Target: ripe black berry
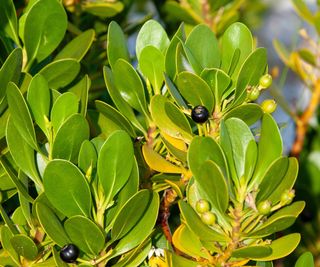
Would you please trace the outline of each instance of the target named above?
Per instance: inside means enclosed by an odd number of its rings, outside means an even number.
[[[197,123],[203,123],[207,121],[209,117],[209,112],[206,107],[199,105],[192,109],[191,116],[192,120]]]
[[[79,251],[78,247],[73,244],[66,244],[60,251],[60,257],[64,262],[71,263],[75,262],[79,255]]]

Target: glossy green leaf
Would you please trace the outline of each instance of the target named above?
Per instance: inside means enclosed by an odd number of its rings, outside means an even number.
[[[299,257],[296,263],[295,262],[295,267],[308,267],[306,266],[314,267],[314,261],[313,256],[311,252],[307,251],[308,252],[305,252],[301,255]]]
[[[185,45],[188,50],[185,51],[188,59],[196,73],[200,74],[205,68],[214,68],[219,67],[220,63],[220,54],[217,40],[214,34],[210,28],[204,24],[200,24],[193,28],[186,41]]]
[[[237,80],[235,92],[235,97],[233,105],[238,105],[242,103],[246,98],[247,94],[246,89],[250,86],[258,86],[260,77],[264,74],[267,66],[267,53],[265,48],[259,48],[250,54],[243,64],[240,70]]]
[[[273,204],[279,201],[283,192],[286,190],[291,190],[294,185],[298,175],[299,165],[298,161],[295,157],[290,157],[289,159],[288,168],[286,173],[281,181],[278,185],[273,191],[268,198]]]
[[[54,60],[54,61],[62,59],[68,59],[66,58],[78,60],[76,61],[80,62],[90,48],[93,42],[95,37],[95,33],[93,29],[90,29],[82,33],[69,42],[57,55]]]
[[[166,87],[170,93],[173,98],[176,102],[178,104],[185,109],[189,109],[189,108],[185,101],[172,81],[166,74],[164,74],[165,78]]]
[[[181,5],[181,3],[175,1],[169,0],[171,1],[166,1],[164,6],[164,10],[169,13],[172,18],[180,20],[178,21],[183,21],[188,24],[193,25],[201,23],[203,21],[202,17],[197,14],[192,8],[186,8]]]
[[[249,234],[250,236],[259,237],[267,236],[271,234],[285,229],[292,225],[299,214],[301,213],[305,206],[305,202],[303,201],[299,201],[283,208],[276,212],[267,219],[264,223],[257,227],[254,231]]]
[[[261,202],[259,201],[269,200],[269,196],[274,192],[282,181],[283,177],[284,177],[288,170],[289,164],[289,159],[286,157],[281,157],[274,161],[265,174],[261,183],[259,187],[259,191],[256,198],[257,203]]]
[[[184,114],[171,102],[165,97],[161,95],[156,95],[151,99],[150,108],[153,120],[155,121],[160,130],[173,137],[185,140],[188,143],[192,140],[192,131],[190,126]]]
[[[109,24],[108,28],[107,45],[107,49],[108,61],[111,67],[113,67],[117,60],[121,58],[122,59],[127,60],[125,61],[130,62],[130,57],[127,46],[127,42],[123,32],[120,26],[114,21],[113,21]]]
[[[214,96],[217,105],[220,105],[222,100],[223,100],[223,96],[224,92],[228,89],[229,85],[230,85],[231,79],[225,72],[219,69],[213,68],[209,68],[211,69],[204,69],[201,73],[201,78],[206,81],[210,88]]]
[[[123,207],[115,219],[111,234],[112,240],[120,240],[124,236],[130,232],[141,219],[146,211],[148,210],[151,199],[152,196],[148,190],[141,190],[134,195]]]
[[[193,106],[201,105],[206,107],[211,114],[214,106],[214,97],[210,88],[205,81],[198,76],[190,72],[182,72],[177,76],[177,80],[176,80],[178,88],[182,96]]]
[[[228,239],[228,237],[220,233],[219,233],[202,222],[200,218],[194,210],[190,205],[183,201],[179,201],[179,207],[186,224],[192,232],[196,234],[200,239],[200,240],[209,241],[226,242]]]
[[[91,168],[92,170],[96,169],[97,161],[97,152],[93,144],[93,143],[88,140],[84,140],[81,145],[78,158],[78,167],[83,171],[81,172],[85,173]]]
[[[16,251],[12,245],[10,241],[13,236],[14,236],[8,227],[9,226],[2,225],[0,229],[1,241],[2,248],[6,251],[14,262],[18,267],[20,265],[20,261],[19,256]]]
[[[131,137],[135,138],[136,136],[135,130],[134,129],[132,125],[128,120],[127,118],[114,108],[110,105],[104,102],[97,100],[95,102],[96,109],[110,120],[114,121],[115,124],[119,125],[121,129],[125,130]]]
[[[144,75],[148,79],[152,86],[155,94],[160,94],[164,78],[163,74],[165,70],[165,58],[163,54],[160,50],[153,46],[147,46],[142,49],[139,60],[139,67]]]
[[[245,160],[244,173],[244,177],[247,184],[250,180],[254,172],[256,164],[257,158],[257,145],[255,141],[254,140],[250,140],[252,141],[249,141],[245,154]]]
[[[200,257],[204,258],[208,258],[208,254],[204,253],[203,246],[198,236],[193,233],[186,225],[182,224],[175,230],[175,231],[172,237],[172,241],[175,248],[176,248],[180,251],[194,258]]]
[[[43,75],[46,79],[48,82],[50,88],[53,89],[57,90],[66,86],[70,84],[75,78],[78,74],[80,70],[80,63],[75,59],[62,59],[51,62],[47,65],[38,72]]]
[[[199,262],[193,261],[184,257],[178,255],[174,253],[171,253],[169,257],[167,256],[170,260],[170,267],[178,266],[189,267],[201,267],[206,265],[200,265]]]
[[[101,148],[100,152],[99,152],[97,169],[99,177],[99,180],[103,187],[106,198],[106,201],[110,202],[113,198],[121,189],[127,182],[131,172],[133,166],[134,158],[133,147],[132,142],[129,136],[126,132],[122,131],[116,131],[110,135]]]
[[[175,60],[176,74],[180,74],[179,73],[184,71],[195,72],[193,69],[193,68],[189,62],[185,52],[187,49],[181,40],[177,45],[175,57]]]
[[[122,59],[118,59],[113,68],[114,82],[122,97],[129,105],[138,111],[145,115],[147,114],[147,107],[143,84],[138,74],[131,64],[126,61]],[[126,76],[126,79],[122,78]]]
[[[14,235],[19,233],[16,227],[13,222],[9,217],[3,206],[2,206],[0,202],[0,211],[3,222],[4,222],[10,231],[11,234],[15,234]]]
[[[245,247],[239,248],[233,251],[232,256],[232,257],[239,258],[256,258],[254,259],[262,258],[266,257],[272,254],[272,250],[270,247],[266,246],[249,246]]]
[[[276,123],[272,116],[268,114],[264,114],[262,121],[261,129],[260,138],[258,145],[258,155],[257,164],[253,178],[249,184],[254,187],[259,185],[266,171],[272,162],[282,155],[282,146],[283,146],[281,137],[280,132]]]
[[[53,52],[62,40],[64,36],[65,32],[67,28],[67,16],[65,11],[62,5],[59,1],[46,0],[42,0],[34,3],[26,15],[24,26],[23,37],[24,43],[25,45],[29,63],[35,60],[39,62],[44,59]]]
[[[158,216],[158,212],[160,203],[160,201],[158,193],[149,191],[149,197],[144,201],[148,201],[149,205],[147,209],[137,224],[133,227],[131,231],[121,239],[114,249],[114,256],[122,254],[132,249],[142,243],[151,233],[155,225]],[[133,201],[134,197],[130,200]]]
[[[138,34],[136,42],[136,54],[139,61],[140,59],[140,55],[143,49],[147,46],[151,45],[157,48],[163,53],[164,53],[169,45],[170,42],[166,33],[162,26],[156,21],[154,20],[149,20],[143,25]]]
[[[85,2],[82,4],[82,8],[84,11],[92,14],[99,17],[104,18],[112,17],[121,12],[124,8],[124,3],[120,2],[121,1],[111,2],[107,2],[101,1],[103,2]]]
[[[207,200],[211,203],[212,207],[215,211],[219,211],[222,213],[224,213],[228,207],[229,199],[228,186],[222,172],[217,164],[210,160],[202,164],[198,175],[194,177],[196,182],[201,188],[204,193],[208,196]]]
[[[260,258],[256,260],[263,261],[269,261],[285,257],[286,256],[293,252],[294,250],[298,245],[301,239],[300,234],[296,233],[294,233],[282,237],[273,241],[272,242],[270,246],[272,250],[272,254],[271,255],[264,258]]]
[[[66,232],[70,238],[73,244],[74,244],[82,251],[88,254],[93,256],[98,255],[103,248],[105,243],[105,235],[103,232],[94,222],[83,216],[74,216],[66,220],[64,227]]]
[[[187,149],[186,145],[182,140],[174,138],[163,133],[162,132],[161,138],[167,148],[169,152],[179,160],[183,162],[187,162]],[[177,142],[178,143],[184,144],[180,147],[176,146]]]
[[[77,162],[78,154],[80,150],[81,145],[83,141],[89,139],[89,126],[86,119],[82,115],[78,114],[75,114],[70,117],[61,125],[56,134],[52,147],[52,158],[56,158],[69,160],[73,162]]]
[[[85,178],[81,172],[76,166],[69,162],[64,160],[53,160],[48,163],[44,173],[43,180],[46,196],[54,207],[64,214],[69,217],[76,215],[82,215],[90,217],[92,203],[90,189],[88,184]]]
[[[193,138],[188,150],[188,159],[189,167],[193,175],[194,176],[198,176],[201,170],[203,162],[210,160],[216,163],[224,174],[226,178],[228,177],[226,164],[225,157],[221,148],[217,142],[213,138],[209,137],[197,137],[199,136]]]
[[[29,237],[25,235],[24,235],[21,234],[13,236],[10,240],[12,246],[16,251],[19,255],[27,259],[31,260],[35,260],[38,255],[38,249],[36,245],[33,240]]]
[[[14,83],[10,82],[7,88],[7,96],[9,107],[11,114],[11,118],[16,128],[19,132],[25,141],[33,148],[37,150],[38,146],[36,139],[35,131],[30,113],[26,102],[20,90]]]
[[[5,136],[7,122],[10,115],[10,113],[9,109],[5,109],[7,110],[2,114],[0,116],[0,139],[4,138]]]
[[[234,79],[238,75],[240,68],[242,64],[253,50],[253,40],[252,35],[249,29],[243,24],[239,22],[236,22],[229,26],[227,30],[223,34],[221,42],[222,51],[221,62],[221,69],[230,75]]]
[[[53,129],[55,133],[57,133],[59,129],[68,118],[77,113],[78,113],[79,106],[78,99],[75,94],[68,92],[66,92],[58,97],[54,103],[51,111],[50,118]]]
[[[19,48],[15,48],[10,54],[6,60],[1,67],[0,72],[0,104],[2,104],[6,95],[7,86],[10,81],[15,82],[13,83],[18,84],[22,66],[22,50]],[[10,0],[4,0],[6,1],[2,1],[5,5],[9,4]],[[0,25],[1,23],[1,17],[3,16],[0,16]],[[1,115],[1,111],[0,109],[0,113]]]
[[[35,121],[44,133],[48,134],[48,123],[49,113],[51,101],[50,93],[47,80],[40,74],[36,74],[32,79],[28,89],[27,100],[32,114]]]
[[[80,114],[81,114],[85,117],[87,113],[88,101],[89,94],[89,90],[91,85],[91,81],[88,75],[85,75],[77,84],[68,90],[70,92],[74,93],[78,98],[80,102]]]
[[[271,261],[257,261],[256,264],[257,267],[273,267],[273,262]]]
[[[127,117],[130,122],[138,129],[143,133],[147,132],[146,131],[137,119],[132,108],[131,107],[122,97],[119,91],[116,87],[114,83],[114,79],[113,74],[109,68],[108,67],[104,67],[103,71],[104,77],[105,82],[107,86],[107,89],[111,97],[111,98],[115,105],[122,114]]]
[[[61,247],[65,246],[65,245],[70,243],[70,240],[64,228],[63,227],[61,222],[51,208],[50,208],[46,205],[40,202],[36,202],[36,209],[37,217],[39,221],[41,226],[44,230],[47,235],[52,239],[54,243]]]
[[[263,112],[259,104],[250,103],[248,104],[243,104],[234,108],[233,108],[229,111],[223,116],[226,121],[229,118],[238,118],[240,119],[250,126],[251,125],[252,125],[256,122],[263,116]]]
[[[15,3],[11,0],[1,0],[0,5],[1,5],[0,24],[1,31],[5,32],[17,45],[21,42],[19,42],[18,31],[18,25],[16,12],[14,4]]]
[[[174,80],[176,73],[176,63],[175,58],[177,45],[179,44],[180,40],[184,40],[185,38],[184,26],[185,25],[181,24],[175,34],[172,38],[166,52],[165,57],[165,67],[166,73],[170,79]]]

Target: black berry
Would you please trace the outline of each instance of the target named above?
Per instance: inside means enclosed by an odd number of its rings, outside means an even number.
[[[66,244],[60,251],[60,257],[64,262],[71,263],[75,262],[79,255],[79,251],[78,247],[73,244]]]
[[[192,109],[191,116],[192,120],[197,123],[203,123],[207,121],[209,117],[209,112],[206,107],[199,105]]]

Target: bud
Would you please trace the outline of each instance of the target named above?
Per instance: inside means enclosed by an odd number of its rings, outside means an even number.
[[[292,202],[295,195],[295,190],[291,189],[292,190],[285,190],[282,194],[280,200],[280,204],[283,206],[288,205]]]
[[[255,87],[253,88],[252,89],[248,94],[248,98],[250,101],[254,101],[257,100],[260,94],[260,92],[259,88]]]
[[[212,225],[215,224],[216,219],[214,213],[213,213],[209,211],[205,212],[201,214],[201,218],[202,222],[208,225]]]
[[[268,215],[270,213],[272,206],[271,207],[272,203],[268,200],[264,200],[266,201],[263,201],[259,203],[257,208],[260,214],[264,215]]]
[[[197,212],[202,214],[203,213],[207,212],[211,209],[210,204],[207,200],[203,199],[201,199],[196,202],[196,210]]]
[[[262,110],[266,113],[270,113],[269,114],[274,112],[277,106],[276,102],[272,99],[266,99],[268,100],[264,100],[261,104],[261,106]]]
[[[271,86],[272,82],[272,76],[270,74],[266,74],[262,76],[259,81],[259,84],[261,88],[265,89]]]

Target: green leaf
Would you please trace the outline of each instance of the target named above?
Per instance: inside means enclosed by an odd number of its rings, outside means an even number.
[[[3,104],[4,99],[5,99],[7,87],[9,82],[11,81],[17,84],[18,84],[21,72],[22,64],[22,50],[19,48],[15,48],[10,54],[6,60],[1,67],[0,72],[0,104]],[[1,1],[4,2],[10,2],[12,1],[4,0],[6,1]],[[0,16],[0,24],[1,22],[1,17],[3,16]],[[0,109],[0,115],[2,111]]]
[[[38,249],[36,245],[33,240],[29,237],[25,235],[24,235],[21,234],[13,236],[10,240],[12,246],[16,251],[19,255],[27,259],[31,260],[35,260],[38,255]]]
[[[301,255],[299,257],[296,263],[295,262],[295,267],[305,267],[307,266],[314,267],[314,261],[313,256],[311,252],[307,251],[308,252],[305,252]]]
[[[58,97],[54,103],[51,112],[50,117],[53,129],[55,133],[57,133],[59,129],[64,123],[68,118],[77,113],[78,113],[79,106],[78,99],[75,94],[68,92],[66,92]]]
[[[36,150],[38,150],[38,146],[35,133],[35,130],[33,126],[32,118],[25,100],[22,94],[19,89],[14,83],[10,82],[7,88],[7,96],[9,107],[11,114],[11,118],[16,128],[19,132],[23,138],[30,146]]]
[[[200,240],[207,241],[225,242],[228,240],[228,236],[226,236],[216,231],[208,226],[202,222],[200,218],[194,210],[190,205],[183,201],[179,201],[179,207],[182,215],[188,228],[200,238]]]
[[[209,137],[201,137],[197,136],[193,138],[193,139],[189,147],[188,152],[188,159],[189,167],[193,175],[194,176],[198,176],[201,171],[202,166],[206,161],[210,160],[216,163],[224,174],[224,177],[228,178],[228,171],[226,163],[224,154],[221,148],[217,142],[213,138]]]
[[[239,258],[246,258],[250,259],[253,258],[257,259],[266,257],[272,254],[272,250],[270,247],[266,246],[247,246],[249,247],[245,247],[239,248],[233,251],[232,256],[232,257]]]
[[[0,4],[1,6],[0,23],[0,27],[1,31],[3,31],[18,45],[20,44],[18,34],[18,26],[16,12],[14,4],[15,3],[11,0],[1,0]]]
[[[90,217],[92,203],[90,189],[88,184],[85,178],[79,169],[71,163],[65,160],[53,160],[48,163],[43,176],[43,181],[46,195],[52,205],[62,213],[69,217],[76,215],[82,215]]]
[[[69,89],[68,90],[68,91],[74,93],[76,96],[77,94],[78,99],[80,102],[80,114],[86,117],[88,104],[89,90],[91,85],[91,81],[88,75],[85,75],[76,85]]]
[[[153,20],[149,20],[143,25],[138,34],[136,42],[136,54],[139,61],[140,59],[140,55],[143,48],[150,45],[155,47],[157,48],[164,54],[170,42],[168,37],[164,29],[163,28],[157,21]]]
[[[99,180],[103,187],[107,202],[109,203],[113,198],[121,189],[126,183],[130,175],[133,165],[134,159],[133,146],[130,137],[126,132],[122,131],[116,131],[110,135],[101,148],[100,152],[99,152],[97,169],[99,177]]]
[[[81,114],[75,114],[70,117],[61,125],[56,134],[52,147],[52,158],[57,158],[69,160],[73,162],[77,162],[78,154],[80,150],[81,145],[83,141],[89,139],[89,126],[86,120]]]
[[[310,50],[306,49],[302,49],[298,50],[298,53],[301,58],[302,59],[307,63],[315,67],[317,63],[316,62],[316,57]]]
[[[103,71],[104,77],[105,82],[107,86],[107,89],[111,97],[111,98],[115,105],[122,114],[127,117],[130,122],[138,129],[143,133],[147,134],[146,133],[145,129],[143,127],[137,119],[132,108],[131,107],[122,97],[119,91],[116,87],[114,83],[114,79],[113,74],[109,68],[108,67],[104,67]]]
[[[10,230],[11,234],[17,234],[19,233],[16,227],[13,222],[9,217],[7,214],[7,213],[1,204],[0,202],[0,210],[1,216],[3,220],[3,222],[7,225],[9,230]]]
[[[215,68],[220,66],[220,54],[217,40],[214,34],[210,28],[204,24],[200,24],[193,28],[186,41],[185,46],[187,48],[185,51],[188,59],[196,73],[199,74],[206,68]]]
[[[311,24],[315,23],[314,22],[314,16],[313,14],[308,7],[305,1],[303,0],[292,0],[292,2],[296,10],[300,17],[301,17]]]
[[[273,241],[272,242],[270,246],[272,250],[272,254],[271,255],[264,258],[260,258],[256,260],[263,261],[270,261],[281,258],[285,257],[294,251],[294,250],[298,245],[301,239],[300,234],[296,233],[294,233],[282,237]]]
[[[90,48],[93,42],[95,37],[95,33],[93,29],[89,29],[79,35],[67,44],[57,55],[54,60],[55,61],[62,59],[74,59],[80,62]]]
[[[214,97],[209,87],[205,81],[198,76],[190,72],[180,72],[177,78],[177,85],[180,92],[183,97],[193,106],[201,105],[206,107],[210,114],[213,110],[214,104]]]
[[[25,19],[23,37],[28,59],[28,64],[30,64],[36,59],[38,63],[43,60],[55,50],[64,37],[67,26],[67,16],[63,7],[59,1],[55,0],[42,0],[34,3],[26,15]]]
[[[14,262],[15,264],[16,262],[17,266],[20,266],[20,261],[19,256],[16,251],[12,245],[10,241],[13,236],[14,236],[12,232],[10,230],[8,226],[2,225],[0,229],[1,239],[1,243],[2,247],[9,255]]]
[[[141,218],[133,228],[121,239],[114,249],[114,253],[113,257],[117,256],[129,251],[143,242],[151,233],[155,225],[158,216],[158,212],[160,203],[160,201],[158,193],[149,191],[149,197],[144,201],[148,201],[148,207]],[[135,198],[131,198],[131,201],[134,201]]]
[[[47,235],[52,239],[54,243],[61,247],[65,246],[65,245],[70,243],[70,240],[67,234],[60,221],[54,212],[46,205],[40,202],[36,202],[36,209],[37,217],[39,221],[41,226],[44,230]]]
[[[236,22],[229,26],[227,30],[224,33],[222,37],[221,44],[222,50],[221,69],[231,76],[233,80],[238,75],[240,68],[253,49],[253,40],[252,35],[249,29],[243,24],[239,22]]]
[[[53,89],[57,90],[66,86],[70,84],[75,78],[78,74],[80,70],[80,63],[75,59],[71,59],[67,58],[69,59],[62,59],[54,61],[50,63],[40,70],[39,73],[43,75],[46,79],[48,82],[50,88]]]
[[[83,171],[81,172],[85,173],[90,169],[88,168],[92,168],[92,170],[96,169],[97,163],[97,156],[98,158],[97,152],[93,144],[93,143],[88,140],[84,140],[81,145],[81,147],[79,152],[78,163],[78,167]]]
[[[217,164],[210,160],[202,164],[198,175],[194,176],[195,180],[200,187],[203,192],[207,195],[207,199],[211,204],[213,210],[218,212],[225,213],[226,209],[228,208],[229,198],[228,190],[228,186],[224,177],[220,169]]]
[[[164,74],[165,78],[166,87],[175,101],[178,105],[185,109],[189,109],[189,108],[185,101],[172,81],[166,74]]]
[[[113,68],[114,80],[116,87],[119,91],[123,99],[132,107],[146,116],[147,116],[147,107],[143,84],[138,74],[131,64],[126,61],[122,59],[118,59]],[[122,78],[126,76],[126,79]]]
[[[95,106],[97,110],[120,127],[122,129],[126,131],[131,137],[135,138],[136,134],[134,129],[131,123],[129,122],[127,118],[114,108],[110,105],[101,101],[97,100],[95,102]]]
[[[65,230],[72,242],[74,244],[82,251],[90,255],[95,256],[99,254],[103,248],[105,243],[105,235],[103,231],[93,222],[89,219],[85,217],[77,215],[79,216],[74,216],[66,220],[64,224]]]
[[[147,46],[142,49],[139,60],[139,67],[141,71],[147,78],[151,84],[153,88],[155,94],[160,94],[164,78],[163,74],[165,70],[165,58],[163,54],[160,50],[153,46]]]
[[[51,99],[48,83],[44,77],[40,74],[36,74],[32,79],[28,89],[27,100],[32,114],[35,121],[39,126],[44,133],[48,136],[48,122]]]
[[[263,237],[285,229],[292,225],[297,217],[301,213],[305,206],[305,202],[303,201],[299,201],[283,208],[276,212],[272,215],[252,232],[248,234],[250,235],[249,236],[259,237]]]
[[[174,253],[171,254],[167,253],[166,255],[169,259],[170,265],[168,266],[172,267],[176,266],[191,267],[202,267],[206,266],[202,264],[199,264],[199,262],[195,261],[193,261],[184,257],[178,255]]]
[[[112,69],[117,60],[121,58],[122,59],[127,60],[125,61],[130,62],[130,57],[129,52],[127,46],[127,42],[123,32],[120,26],[114,21],[113,21],[109,24],[108,28],[107,45],[107,49],[108,61]]]
[[[222,100],[223,100],[223,96],[224,92],[228,89],[229,85],[230,85],[231,79],[225,72],[219,69],[213,68],[209,69],[204,69],[201,73],[201,78],[206,81],[210,88],[213,94],[216,101],[216,105],[220,105]]]
[[[97,2],[86,2],[82,3],[81,8],[82,6],[83,11],[87,12],[99,17],[104,18],[112,17],[121,12],[124,8],[124,3],[118,1],[114,2],[99,2],[95,1]]]
[[[244,177],[247,185],[250,180],[254,172],[256,164],[257,158],[257,145],[255,141],[254,140],[250,140],[248,144],[245,156]]]
[[[241,68],[238,76],[236,85],[234,103],[231,105],[233,106],[241,104],[246,98],[247,94],[246,89],[250,86],[258,86],[260,77],[264,74],[267,66],[267,53],[265,48],[259,48],[250,54],[243,64]]]
[[[192,139],[192,131],[188,121],[183,113],[171,102],[164,96],[160,95],[156,95],[152,97],[150,105],[150,109],[153,119],[157,125],[160,129],[160,130],[173,137],[185,140],[188,144]]]
[[[259,185],[266,171],[273,161],[280,157],[282,153],[282,148],[283,146],[281,137],[280,132],[276,123],[272,116],[268,114],[264,114],[263,119],[262,117],[261,134],[260,139],[258,145],[258,156],[257,163],[254,175],[250,183],[251,188]]]
[[[240,119],[250,126],[251,125],[252,125],[256,122],[263,116],[263,112],[259,104],[250,103],[248,104],[243,104],[239,106],[233,108],[222,117],[226,120],[230,118],[238,118]]]
[[[281,60],[283,61],[285,65],[290,65],[290,53],[285,47],[279,40],[274,40],[273,43],[274,48],[276,51]]]

